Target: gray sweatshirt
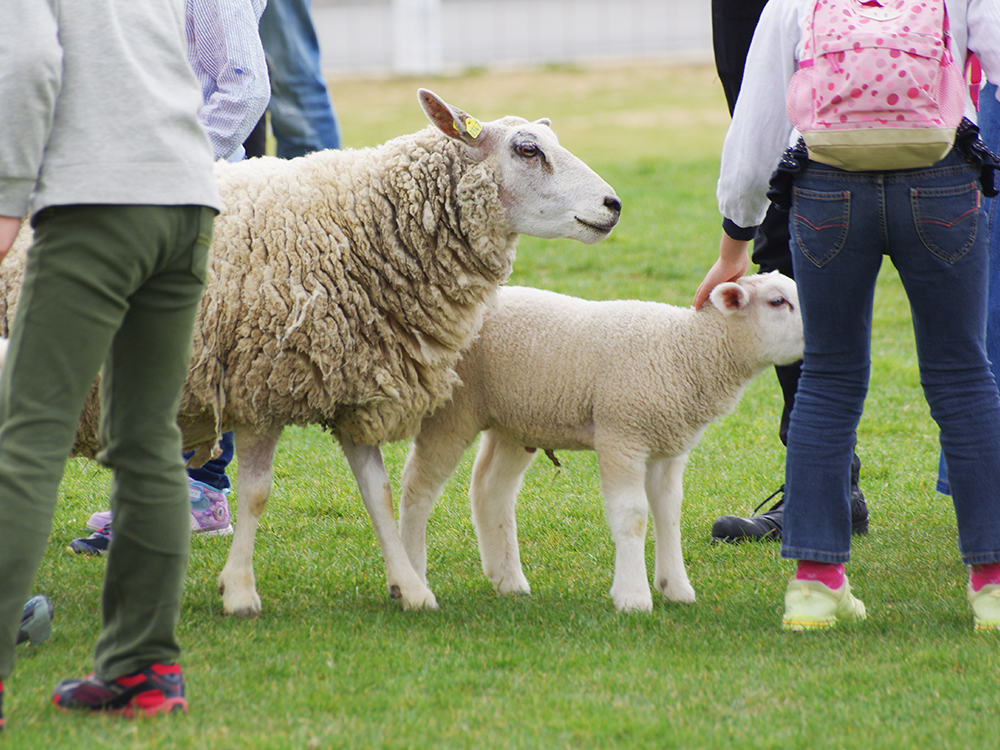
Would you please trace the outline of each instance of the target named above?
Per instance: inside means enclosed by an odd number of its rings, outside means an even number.
[[[7,29],[0,37],[0,216],[25,217],[50,206],[81,204],[196,205],[221,208],[212,173],[213,157],[209,141],[197,118],[203,96],[186,59],[184,0],[4,0]]]

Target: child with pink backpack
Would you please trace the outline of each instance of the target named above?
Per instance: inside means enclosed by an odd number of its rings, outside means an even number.
[[[980,142],[963,73],[967,56],[974,51],[988,80],[1000,80],[1000,1],[987,0],[770,0],[758,23],[745,68],[743,84],[723,150],[717,198],[724,218],[719,257],[696,292],[694,305],[701,308],[715,284],[741,277],[749,268],[748,246],[770,200],[789,209],[793,269],[798,287],[805,332],[805,355],[788,434],[782,556],[798,563],[786,590],[783,628],[790,630],[822,629],[867,616],[864,604],[853,595],[844,570],[851,551],[850,465],[869,380],[872,307],[877,276],[884,256],[897,268],[911,305],[922,384],[930,411],[938,426],[958,523],[960,556],[970,570],[966,588],[976,630],[1000,630],[1000,398],[984,351],[989,242],[982,195],[993,196],[997,158]]]

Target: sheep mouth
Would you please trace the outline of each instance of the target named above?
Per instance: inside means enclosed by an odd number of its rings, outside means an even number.
[[[600,224],[590,222],[575,216],[575,220],[586,227],[601,234],[609,234],[616,225],[618,221],[614,220],[606,223]]]

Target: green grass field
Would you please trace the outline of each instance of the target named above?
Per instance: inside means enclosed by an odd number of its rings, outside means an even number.
[[[18,669],[6,684],[4,745],[13,748],[981,748],[997,745],[998,635],[973,633],[950,500],[934,492],[938,438],[920,391],[906,297],[890,266],[880,279],[876,308],[871,389],[859,434],[862,486],[871,507],[871,534],[855,542],[850,571],[853,587],[869,607],[869,621],[836,632],[790,636],[779,629],[785,583],[792,570],[774,545],[712,546],[710,524],[721,513],[746,514],[782,482],[783,451],[776,435],[782,399],[771,372],[756,380],[734,413],[709,429],[688,464],[682,529],[687,567],[699,601],[691,606],[656,601],[652,614],[618,614],[609,599],[614,551],[598,490],[596,461],[591,453],[560,453],[561,470],[541,459],[529,470],[517,518],[531,597],[499,598],[482,575],[466,497],[471,451],[437,505],[428,529],[429,580],[442,608],[433,612],[403,612],[388,598],[381,555],[357,489],[335,441],[317,429],[288,429],[278,451],[274,489],[257,538],[255,565],[264,613],[252,621],[223,617],[215,580],[228,552],[229,540],[195,538],[180,630],[191,714],[137,722],[59,714],[49,702],[56,681],[88,672],[97,630],[103,561],[70,556],[65,549],[91,512],[105,507],[109,475],[93,462],[70,461],[36,590],[52,597],[57,611],[53,636],[38,648],[20,646]],[[615,187],[625,208],[612,238],[595,246],[522,238],[512,281],[592,298],[644,298],[686,306],[717,250],[720,222],[714,197],[719,151],[729,116],[713,68],[646,63],[588,68],[556,67],[419,80],[332,81],[347,146],[371,145],[424,125],[415,90],[423,85],[484,121],[508,114],[551,118],[560,139]],[[395,492],[407,445],[385,449]]]

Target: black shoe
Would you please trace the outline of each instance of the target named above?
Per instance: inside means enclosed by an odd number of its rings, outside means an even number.
[[[777,491],[767,498],[752,512],[754,513],[779,494],[783,496],[765,513],[747,518],[732,516],[723,516],[716,520],[711,531],[712,540],[733,543],[743,541],[781,541],[781,535],[784,497],[784,484]],[[867,535],[869,528],[869,515],[866,501],[858,485],[853,485],[851,491],[851,506],[852,534]]]
[[[784,496],[784,484],[753,510],[754,514],[762,507],[779,494],[783,495],[770,510],[758,516],[753,515],[748,518],[733,516],[723,516],[716,520],[711,531],[712,540],[733,543],[741,541],[781,541],[781,534]]]
[[[869,513],[866,501],[858,485],[853,485],[851,491],[851,511],[852,533],[856,535],[866,535],[869,530]]]

